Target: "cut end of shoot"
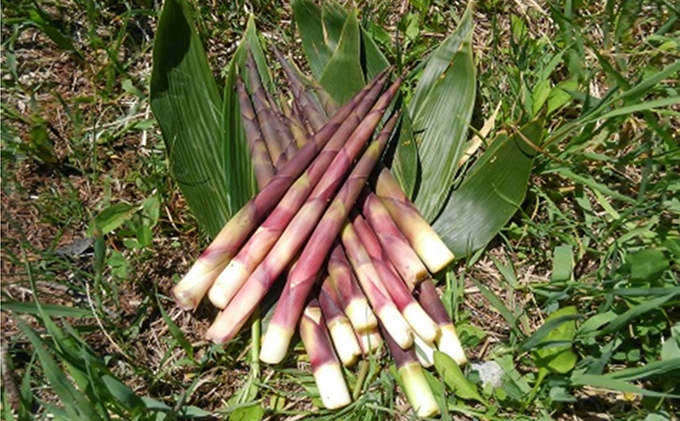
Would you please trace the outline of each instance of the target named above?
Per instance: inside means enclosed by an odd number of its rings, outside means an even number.
[[[440,326],[440,336],[437,342],[438,350],[448,355],[459,365],[463,365],[467,363],[467,358],[455,328],[453,324],[449,324]]]
[[[411,361],[399,367],[398,371],[403,383],[406,395],[408,400],[419,418],[423,418],[430,417],[440,412],[439,407],[429,386],[421,365],[416,361]]]
[[[439,334],[439,329],[435,322],[430,317],[416,301],[408,305],[404,308],[402,313],[414,332],[422,339],[427,342],[433,343]]]
[[[208,297],[213,305],[220,309],[224,309],[235,295],[248,277],[249,273],[245,269],[242,263],[233,259],[222,272],[217,279],[208,292]]]
[[[270,323],[265,335],[261,349],[260,356],[260,361],[270,364],[278,364],[283,361],[288,351],[288,346],[290,343],[293,336],[293,332]]]
[[[355,298],[349,303],[345,309],[345,312],[355,330],[359,331],[363,331],[375,328],[377,327],[377,320],[366,299],[362,298]]]
[[[413,344],[413,336],[412,331],[405,319],[395,306],[393,305],[384,305],[380,310],[378,316],[387,331],[401,349],[409,349]]]
[[[455,256],[437,235],[432,232],[433,235],[427,235],[431,233],[423,233],[417,241],[414,247],[422,260],[432,273],[436,273],[440,271],[450,264],[454,260]]]
[[[339,358],[343,365],[348,367],[354,365],[362,354],[361,348],[354,333],[353,329],[349,321],[345,318],[339,318],[334,322],[329,324],[328,327],[332,341]]]
[[[316,368],[313,373],[323,405],[328,409],[336,409],[346,406],[351,403],[351,399],[340,365],[336,363],[328,363]]]

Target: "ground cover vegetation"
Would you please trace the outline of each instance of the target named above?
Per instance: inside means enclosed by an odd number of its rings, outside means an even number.
[[[460,368],[439,356],[426,376],[444,419],[677,419],[680,365],[679,297],[680,225],[679,71],[680,8],[664,0],[588,2],[480,1],[474,4],[433,0],[323,5],[327,28],[341,28],[354,17],[363,37],[370,37],[387,61],[408,74],[401,88],[404,103],[419,104],[418,82],[424,78],[423,63],[448,38],[468,27],[475,76],[471,122],[457,135],[473,153],[460,170],[445,174],[461,201],[496,182],[504,200],[502,229],[481,234],[473,247],[456,236],[471,216],[448,200],[419,192],[435,189],[426,174],[434,168],[407,165],[414,156],[406,141],[398,145],[393,172],[459,258],[436,277],[438,289],[455,323],[470,363]],[[279,366],[261,365],[258,358],[259,322],[226,344],[213,344],[204,337],[218,310],[202,304],[192,314],[176,308],[170,292],[222,224],[210,228],[194,205],[153,114],[152,55],[163,4],[151,1],[11,1],[2,3],[2,419],[184,419],[188,418],[271,419],[413,419],[397,366],[381,352],[344,371],[354,403],[336,412],[323,409],[301,341]],[[265,46],[274,44],[337,98],[350,98],[324,71],[324,57],[309,57],[299,10],[312,2],[190,2],[186,8],[219,88],[231,83],[233,58],[242,39],[264,45],[273,83],[285,77]],[[511,158],[514,171],[484,178],[474,165]],[[238,198],[256,190],[254,178],[242,178]],[[438,222],[451,205],[461,224]],[[509,197],[502,180],[523,178]],[[330,31],[324,48],[334,52],[337,33]],[[235,171],[252,172],[249,160]]]

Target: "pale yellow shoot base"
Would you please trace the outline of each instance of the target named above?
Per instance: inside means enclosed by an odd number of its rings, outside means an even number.
[[[432,416],[439,413],[439,407],[429,386],[422,369],[418,362],[413,361],[408,363],[401,367],[398,371],[403,383],[405,389],[405,393],[409,402],[419,418],[423,418]]]
[[[345,312],[355,330],[358,331],[365,331],[377,327],[377,320],[373,312],[365,299],[352,299],[348,306],[346,307]]]
[[[339,364],[329,363],[317,368],[313,373],[323,405],[328,409],[336,409],[346,406],[351,403],[351,400],[343,374]]]
[[[411,347],[413,343],[413,335],[410,327],[402,315],[398,310],[397,307],[393,305],[384,305],[378,313],[378,315],[388,333],[399,347],[405,350]]]
[[[431,233],[425,232],[418,236],[416,244],[414,244],[414,248],[421,259],[425,264],[431,273],[437,273],[454,260],[454,255],[437,235],[432,231]]]
[[[361,348],[364,354],[369,354],[378,349],[381,345],[383,341],[378,330],[374,330],[358,334]]]
[[[404,317],[411,327],[413,331],[425,341],[428,342],[433,343],[439,334],[439,329],[437,325],[427,314],[420,305],[415,302],[413,302],[405,307],[402,313]]]
[[[328,326],[333,343],[339,358],[343,364],[348,367],[356,363],[358,357],[362,354],[361,349],[351,325],[348,320],[344,318],[340,318],[335,322]]]
[[[461,343],[454,326],[451,323],[446,325],[440,326],[440,331],[441,333],[439,339],[436,341],[438,350],[448,355],[459,365],[463,365],[468,362]]]
[[[265,334],[260,354],[260,360],[269,364],[277,364],[284,360],[287,353],[289,345],[293,335],[291,331],[272,324],[270,324]]]
[[[214,306],[220,309],[224,309],[239,290],[243,284],[247,281],[249,274],[240,262],[232,260],[218,277],[208,292],[208,298]]]

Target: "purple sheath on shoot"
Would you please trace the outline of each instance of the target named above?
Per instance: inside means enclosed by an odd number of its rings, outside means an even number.
[[[290,85],[291,92],[303,110],[304,113],[308,118],[313,130],[316,131],[323,127],[326,117],[322,108],[317,102],[312,94],[305,88],[304,84],[301,80],[300,72],[293,68],[292,64],[286,60],[277,48],[273,47],[275,55],[282,66],[287,76],[287,80]]]
[[[237,74],[236,84],[241,111],[242,121],[247,142],[249,149],[258,186],[261,188],[267,184],[274,176],[274,168],[268,150],[262,137],[260,128],[256,120],[256,117],[243,83],[242,79]]]
[[[436,341],[438,350],[450,356],[457,364],[462,365],[468,361],[452,321],[437,292],[434,284],[431,279],[426,279],[418,285],[417,290],[418,300],[431,317],[439,326],[440,333]]]
[[[439,407],[430,388],[422,368],[417,359],[413,349],[404,350],[400,348],[382,324],[381,331],[393,358],[404,387],[404,391],[408,400],[419,418],[423,418],[430,417],[440,412]]]
[[[348,178],[314,229],[301,254],[298,263],[290,273],[273,315],[270,321],[267,333],[261,349],[260,359],[265,362],[276,364],[283,360],[293,335],[305,301],[322,267],[335,239],[371,172],[378,161],[389,139],[397,120],[396,116],[387,122],[383,130],[366,150],[350,174]],[[398,88],[399,80],[389,90]]]
[[[433,344],[439,332],[437,325],[422,308],[411,294],[409,290],[392,266],[382,248],[378,239],[366,221],[357,212],[353,211],[350,219],[354,229],[369,255],[372,263],[385,287],[396,305],[415,333],[424,341]]]
[[[353,228],[352,223],[346,222],[341,234],[342,243],[363,290],[378,318],[395,339],[399,346],[405,349],[409,348],[413,343],[413,333],[409,325],[391,298],[374,267],[368,254]]]
[[[324,206],[339,187],[350,168],[352,163],[374,131],[396,90],[392,88],[384,93],[369,112],[371,98],[378,95],[382,83],[377,83],[367,96],[354,115],[343,124],[316,159],[291,187],[277,206],[220,274],[209,292],[210,301],[218,308],[224,308],[244,284],[255,269],[265,258],[288,225],[302,207],[314,203],[318,206]]]
[[[328,183],[334,189],[327,189],[320,183],[304,205],[287,226],[269,253],[252,274],[206,333],[206,336],[216,342],[224,342],[231,339],[235,336],[270,288],[313,231],[337,188],[342,180]],[[397,91],[401,81],[400,78],[384,93],[376,106],[357,129],[345,146],[328,169],[326,173],[336,173],[335,165],[350,167],[354,159],[347,151],[353,149],[354,143],[364,143],[371,135],[388,105],[378,106],[385,101],[389,102]],[[307,267],[307,262],[303,253],[296,268]],[[341,192],[337,198],[350,198],[349,192]],[[341,203],[330,206],[330,212],[336,212]],[[349,180],[357,179],[362,173],[352,173]],[[345,178],[347,171],[343,171],[339,176]],[[325,254],[320,257],[320,265],[325,258]],[[306,295],[298,305],[303,306]],[[367,151],[373,151],[375,147],[369,147]],[[350,206],[355,202],[355,195]],[[296,316],[299,318],[300,310]],[[360,167],[359,163],[355,169]],[[271,334],[266,336],[272,338]]]
[[[324,406],[329,409],[336,409],[348,405],[351,400],[339,361],[334,353],[318,301],[312,298],[306,305],[299,324],[300,335],[310,360],[313,373]]]
[[[357,106],[373,87],[373,82],[340,109],[322,130],[317,133],[271,180],[260,192],[238,211],[223,228],[182,279],[173,289],[173,294],[179,306],[186,310],[195,309],[215,280],[253,231],[280,200],[291,185],[307,168],[342,124],[355,110]]]
[[[318,300],[321,308],[336,351],[341,362],[346,366],[350,366],[354,364],[362,353],[350,322],[341,309],[338,302],[338,298],[332,286],[332,282],[327,275],[322,281],[318,293]]]
[[[374,232],[392,264],[411,290],[422,280],[429,276],[427,269],[400,230],[378,197],[367,188],[366,188],[360,197],[358,203],[362,213]]]

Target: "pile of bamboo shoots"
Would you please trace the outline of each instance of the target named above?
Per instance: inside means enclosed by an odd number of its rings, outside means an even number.
[[[264,86],[253,58],[249,53],[246,64],[249,92],[240,76],[236,81],[243,125],[260,191],[223,228],[172,292],[183,309],[195,309],[206,294],[211,303],[222,310],[205,335],[217,344],[234,339],[275,283],[285,282],[263,339],[260,360],[275,365],[285,358],[297,328],[308,355],[323,404],[328,408],[346,407],[351,401],[340,363],[348,367],[375,350],[385,341],[402,378],[406,395],[418,416],[427,417],[440,412],[421,367],[431,366],[434,349],[450,355],[459,365],[467,361],[451,319],[437,293],[431,276],[451,263],[454,256],[407,197],[389,170],[380,160],[397,124],[399,115],[384,116],[400,87],[401,77],[389,84],[391,69],[384,70],[342,107],[337,107],[323,89],[303,77],[298,69],[275,50],[287,79],[291,101],[279,92],[276,100]]]

